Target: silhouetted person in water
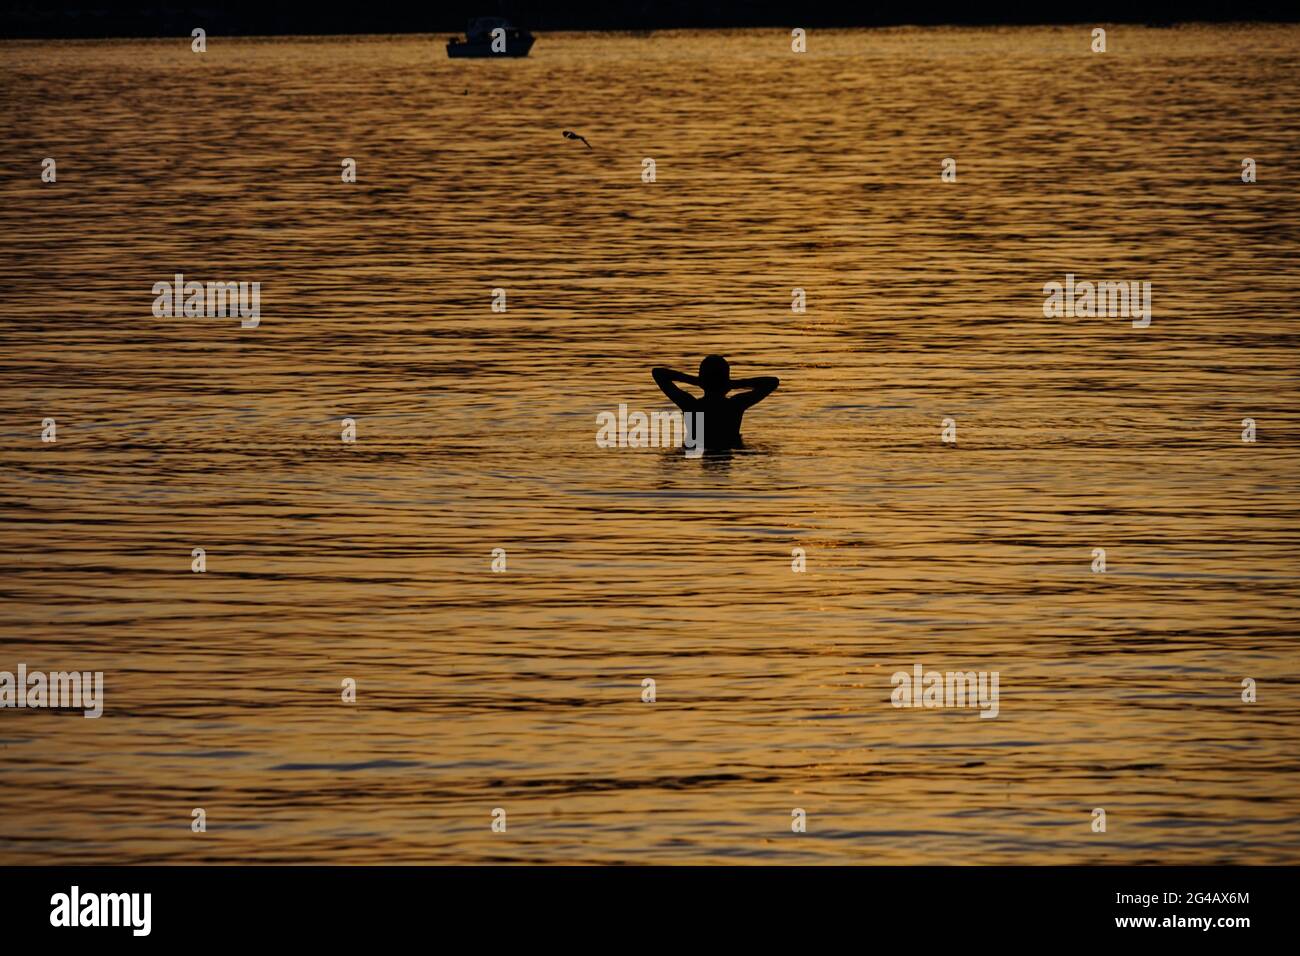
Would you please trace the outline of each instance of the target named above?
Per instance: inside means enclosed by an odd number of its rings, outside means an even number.
[[[740,432],[744,412],[770,394],[779,386],[779,379],[773,375],[743,379],[731,379],[728,361],[720,355],[709,355],[700,362],[698,377],[664,367],[653,367],[652,374],[660,389],[685,413],[703,413],[704,447],[709,450],[741,447],[743,443]],[[704,395],[698,398],[677,386],[677,381],[703,389]],[[728,392],[744,388],[743,393],[728,397]]]

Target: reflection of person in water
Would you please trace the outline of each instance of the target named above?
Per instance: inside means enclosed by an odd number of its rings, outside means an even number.
[[[780,382],[776,376],[767,376],[744,379],[731,379],[728,361],[720,355],[709,355],[700,362],[698,377],[663,367],[653,368],[652,375],[662,391],[685,413],[703,413],[704,447],[711,450],[738,447],[742,445],[740,430],[743,413],[775,390]],[[703,389],[704,395],[698,398],[677,386],[676,381]],[[729,397],[728,392],[744,388],[742,393]]]

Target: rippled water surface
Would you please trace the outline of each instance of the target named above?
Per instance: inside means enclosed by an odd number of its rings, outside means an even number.
[[[0,43],[0,467],[0,670],[103,670],[105,716],[0,709],[0,862],[1300,862],[1297,407],[1300,28],[1111,28],[1103,55],[1081,28],[813,32],[802,56],[782,31],[542,36],[526,61],[448,61],[437,37],[210,41],[202,56],[180,40]],[[782,388],[745,418],[746,449],[726,457],[595,447],[598,411],[666,408],[649,367],[692,368],[708,352],[726,353],[737,375],[779,374]],[[180,272],[190,279],[261,281],[262,324],[152,316],[153,285]],[[1144,330],[1124,318],[1043,318],[1043,284],[1071,272],[1086,280],[1151,281],[1154,317]],[[891,674],[915,666],[1000,673],[1000,713],[891,707]],[[808,833],[791,833],[791,809],[807,811]],[[39,181],[45,156],[57,159],[57,183]],[[1257,160],[1258,183],[1241,183],[1244,157]],[[356,159],[358,183],[340,181],[343,158]],[[942,419],[955,419],[957,444],[940,442]]]

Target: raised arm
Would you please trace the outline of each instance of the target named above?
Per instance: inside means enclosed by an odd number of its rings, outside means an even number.
[[[742,408],[748,408],[756,404],[777,389],[779,385],[779,378],[775,376],[763,376],[745,379],[736,379],[731,381],[731,389],[749,389],[741,394],[731,396],[731,400],[739,403]]]
[[[667,397],[683,410],[689,410],[698,400],[689,393],[678,387],[674,382],[680,382],[700,387],[697,377],[665,367],[656,367],[651,370],[654,380]]]

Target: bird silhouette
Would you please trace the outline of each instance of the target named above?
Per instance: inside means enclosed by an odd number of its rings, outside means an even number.
[[[586,139],[585,137],[575,132],[568,130],[564,130],[563,133],[564,137],[573,140],[581,140],[589,149],[592,148],[590,143]]]

